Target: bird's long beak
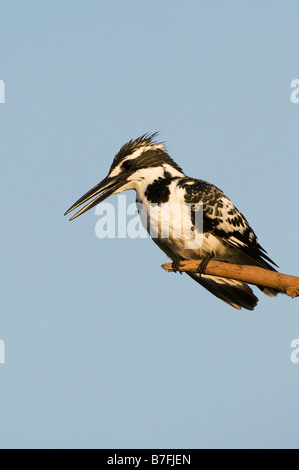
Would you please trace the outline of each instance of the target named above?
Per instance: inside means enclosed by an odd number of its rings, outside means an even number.
[[[90,199],[93,198],[91,201],[78,211],[75,215],[70,218],[71,221],[76,218],[96,205],[104,200],[115,192],[125,184],[123,175],[119,175],[114,177],[109,177],[109,174],[105,179],[95,186],[74,203],[66,212],[64,215],[66,215]]]

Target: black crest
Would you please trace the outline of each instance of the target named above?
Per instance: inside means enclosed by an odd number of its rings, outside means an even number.
[[[154,148],[150,148],[133,162],[134,167],[139,168],[153,167],[161,165],[164,162],[169,164],[173,167],[179,171],[183,171],[172,159],[168,154],[163,142],[156,141],[156,139],[158,132],[153,133],[148,133],[141,136],[134,140],[131,140],[124,145],[120,150],[115,157],[111,166],[110,171],[120,164],[126,157],[132,154],[137,150],[145,146]],[[164,147],[158,148],[154,147],[159,144]]]

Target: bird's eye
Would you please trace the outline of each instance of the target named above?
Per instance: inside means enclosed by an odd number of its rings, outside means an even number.
[[[123,161],[122,168],[122,169],[126,170],[130,170],[132,167],[132,163],[129,161],[125,161],[124,163]]]

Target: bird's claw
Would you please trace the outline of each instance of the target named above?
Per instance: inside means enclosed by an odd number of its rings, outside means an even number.
[[[172,268],[173,272],[176,272],[174,273],[179,272],[182,276],[182,273],[179,268],[180,268],[180,260],[176,259],[174,259],[172,263]]]
[[[200,276],[201,277],[205,272],[207,266],[209,262],[213,257],[215,255],[210,254],[203,258],[197,270],[197,272]]]

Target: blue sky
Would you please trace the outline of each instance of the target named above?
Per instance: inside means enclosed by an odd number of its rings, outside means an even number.
[[[167,259],[150,239],[98,239],[94,230],[99,217],[93,210],[71,223],[62,215],[71,204],[106,175],[115,154],[127,140],[158,130],[171,155],[188,175],[210,181],[222,189],[248,218],[262,245],[284,273],[299,275],[298,239],[298,142],[299,104],[291,103],[291,81],[298,78],[299,2],[261,1],[136,1],[56,0],[49,2],[12,0],[0,3],[0,79],[5,83],[5,103],[0,103],[1,200],[1,262],[0,339],[5,343],[5,364],[0,364],[0,447],[135,448],[298,447],[298,404],[299,364],[291,363],[291,341],[299,337],[298,302],[282,295],[272,300],[258,293],[260,300],[255,312],[238,311],[227,306],[185,276],[164,273],[160,266]],[[135,200],[133,192],[127,193],[128,204]],[[109,198],[117,209],[117,196]]]

